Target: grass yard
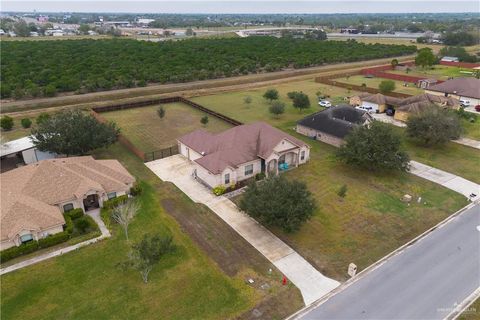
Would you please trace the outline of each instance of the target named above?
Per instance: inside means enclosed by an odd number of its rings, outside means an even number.
[[[327,275],[340,280],[346,279],[346,273],[349,262],[354,262],[362,269],[434,225],[466,204],[466,200],[463,196],[425,180],[409,174],[379,175],[349,167],[338,162],[334,156],[335,148],[296,134],[292,129],[295,125],[295,121],[306,115],[307,111],[300,113],[289,104],[285,114],[276,119],[270,116],[268,109],[269,104],[262,98],[265,88],[258,88],[254,90],[198,97],[191,100],[244,122],[265,121],[288,132],[306,141],[312,146],[310,163],[286,173],[288,177],[305,181],[317,199],[319,207],[312,220],[305,224],[300,231],[294,234],[286,234],[278,230],[272,230]],[[280,91],[282,101],[288,102],[286,93],[294,90],[306,92],[314,102],[316,90],[331,90],[330,96],[346,96],[350,94],[345,89],[318,84],[312,81],[292,82],[274,87]],[[409,207],[399,199],[406,193],[423,198],[422,204],[412,203]],[[348,188],[346,199],[342,199],[337,195],[337,191],[344,183]],[[253,100],[250,106],[246,107],[243,102],[243,98],[249,94]],[[320,109],[315,105],[308,112],[313,112]]]
[[[474,122],[473,123],[465,119],[461,120],[464,131],[463,136],[472,139],[476,140],[480,140],[480,116],[478,116],[476,121]]]
[[[128,247],[121,229],[114,224],[113,238],[3,276],[1,290],[1,319],[142,319],[149,318],[172,319],[224,319],[238,317],[246,320],[251,314],[250,309],[256,306],[265,311],[266,318],[283,318],[302,306],[300,292],[294,287],[280,285],[281,276],[258,252],[234,251],[241,247],[237,243],[244,240],[237,236],[234,241],[225,237],[221,243],[207,228],[202,236],[211,240],[218,249],[232,259],[239,255],[248,262],[237,260],[236,271],[229,276],[221,269],[221,264],[212,260],[184,231],[172,217],[172,211],[188,216],[200,215],[204,217],[209,213],[203,208],[193,203],[169,183],[164,183],[145,167],[143,163],[118,144],[97,153],[97,158],[119,158],[130,172],[142,181],[144,191],[140,198],[142,209],[130,226],[130,241],[137,241],[146,233],[156,232],[166,234],[172,234],[178,247],[177,252],[167,256],[152,270],[148,284],[144,284],[139,273],[134,271],[122,271],[116,265],[127,257]],[[268,298],[277,298],[276,303],[281,306],[277,309],[268,305]],[[257,280],[254,285],[245,284],[245,279],[251,278]],[[271,286],[267,291],[258,287],[265,282]],[[249,263],[247,258],[255,254],[254,263]],[[273,274],[268,274],[268,268],[274,269]]]
[[[295,81],[272,86],[258,88],[246,91],[240,91],[228,92],[214,95],[194,97],[190,99],[211,109],[243,122],[265,121],[277,126],[282,123],[295,121],[311,113],[323,110],[318,105],[317,92],[321,92],[321,94],[331,96],[327,99],[335,103],[340,103],[345,102],[342,98],[354,95],[354,91],[349,92],[347,89],[316,83],[312,78],[311,80]],[[280,100],[286,104],[286,108],[285,113],[278,118],[273,117],[269,111],[270,103],[262,96],[268,88],[274,88],[278,90],[280,95]],[[291,100],[287,97],[287,93],[292,91],[301,91],[308,94],[311,104],[310,108],[302,112],[294,108]],[[252,102],[248,105],[244,103],[244,98],[248,96],[252,97]]]
[[[338,82],[361,86],[364,82],[367,87],[378,89],[380,83],[385,80],[389,80],[391,79],[387,79],[378,77],[371,78],[367,78],[362,75],[355,75],[348,78],[349,79],[343,78],[334,79]],[[391,80],[391,81],[395,82],[396,88],[394,91],[395,92],[413,95],[423,94],[423,90],[418,88],[412,83],[408,83],[408,87],[404,87],[403,82],[401,81]]]
[[[466,204],[466,199],[461,195],[410,174],[381,175],[350,167],[337,161],[334,155],[336,148],[317,141],[313,141],[296,134],[290,129],[293,125],[285,124],[283,129],[306,141],[312,146],[309,163],[286,173],[288,177],[306,182],[309,190],[314,194],[319,207],[311,220],[306,223],[298,233],[287,234],[278,229],[271,230],[301,253],[301,255],[318,267],[320,271],[339,280],[346,280],[348,263],[354,262],[361,270],[442,220]],[[399,199],[405,194],[422,197],[422,204],[415,201],[408,205]],[[342,185],[346,185],[348,189],[345,199],[336,194]]]
[[[441,65],[436,65],[431,68],[424,69],[420,67],[414,67],[408,72],[401,70],[388,70],[385,72],[389,73],[412,76],[434,78],[440,80],[446,80],[450,77],[467,77],[471,76],[471,70],[463,68]]]
[[[162,105],[166,111],[165,117],[161,120],[157,114],[158,105],[152,106],[115,111],[100,114],[108,120],[115,121],[121,129],[123,134],[136,146],[143,151],[147,152],[169,147],[176,144],[176,138],[200,128],[204,128],[200,121],[200,119],[207,114],[182,103],[170,103]],[[230,127],[229,124],[213,116],[209,116],[209,121],[205,129],[212,132],[220,132]]]

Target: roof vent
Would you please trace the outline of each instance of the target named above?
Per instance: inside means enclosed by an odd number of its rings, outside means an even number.
[[[202,150],[201,155],[204,156],[205,154],[204,150],[203,152]]]

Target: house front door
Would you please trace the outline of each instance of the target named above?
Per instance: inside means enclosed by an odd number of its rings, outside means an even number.
[[[90,194],[92,195],[88,195],[83,201],[85,211],[88,211],[94,209],[99,208],[99,202],[98,195],[96,194]]]

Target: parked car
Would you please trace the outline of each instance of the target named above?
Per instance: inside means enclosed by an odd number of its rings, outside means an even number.
[[[326,100],[320,100],[318,104],[323,107],[328,108],[332,106],[331,102],[330,102]]]
[[[395,112],[395,110],[391,108],[386,109],[386,112],[385,112],[387,116],[394,116]]]
[[[480,112],[480,105],[476,105],[475,107],[475,111]]]
[[[355,107],[356,109],[365,111],[369,113],[376,113],[376,111],[372,108],[374,107],[364,106],[359,106]]]
[[[460,100],[460,104],[462,107],[466,107],[470,106],[470,102],[469,100],[461,99]]]

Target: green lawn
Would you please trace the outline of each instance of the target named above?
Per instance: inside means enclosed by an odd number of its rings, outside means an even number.
[[[181,136],[197,129],[202,128],[212,132],[220,132],[225,130],[231,126],[229,124],[213,116],[209,116],[209,122],[205,128],[199,121],[206,113],[202,112],[182,103],[169,103],[163,105],[166,111],[165,117],[161,120],[157,114],[158,105],[103,113],[101,115],[109,120],[115,121],[121,129],[123,134],[136,146],[143,151],[147,152],[169,147],[176,144],[176,139]]]
[[[355,92],[350,92],[346,89],[328,85],[317,83],[313,80],[295,81],[267,87],[261,87],[246,91],[240,91],[228,92],[220,94],[196,97],[190,99],[213,110],[224,114],[237,120],[244,122],[264,121],[269,122],[274,125],[290,121],[295,121],[305,116],[310,113],[319,111],[323,109],[318,106],[317,92],[321,92],[322,95],[331,96],[327,99],[335,103],[340,103],[345,102],[344,98],[355,94]],[[274,88],[278,90],[280,95],[280,101],[286,103],[286,108],[285,113],[278,118],[274,118],[269,112],[270,103],[262,97],[265,92],[268,88]],[[311,108],[301,112],[293,107],[292,102],[287,96],[287,93],[292,91],[301,91],[308,94],[311,104]],[[248,105],[244,103],[244,98],[249,95],[252,99],[252,103]]]
[[[389,80],[391,79],[379,78],[381,77],[367,78],[362,75],[349,76],[348,80],[346,77],[334,79],[339,82],[344,83],[355,85],[361,85],[365,83],[367,87],[378,89],[380,83],[385,80]],[[418,88],[412,83],[408,83],[408,87],[404,87],[403,83],[402,81],[390,80],[395,83],[396,87],[395,92],[413,95],[423,94],[423,89]]]
[[[152,270],[149,283],[145,286],[138,272],[120,270],[116,265],[125,259],[128,252],[128,246],[120,229],[116,227],[112,238],[51,260],[2,276],[1,297],[1,319],[143,319],[150,318],[173,319],[225,319],[239,314],[254,306],[257,294],[238,277],[229,278],[183,233],[176,222],[168,215],[160,204],[160,199],[170,197],[167,186],[158,179],[139,161],[120,146],[113,146],[104,155],[108,157],[117,156],[125,163],[130,171],[143,180],[144,192],[141,197],[142,209],[130,227],[130,238],[135,241],[141,238],[143,234],[153,232],[173,235],[178,248],[177,252],[166,257]]]
[[[480,140],[480,116],[478,116],[476,121],[472,123],[471,122],[466,120],[467,119],[462,119],[462,125],[464,129],[463,137],[464,135],[464,137],[476,140]]]
[[[460,320],[478,320],[480,317],[480,299],[477,299],[473,304],[468,307],[457,319]]]
[[[276,229],[272,230],[326,274],[340,280],[345,280],[348,263],[354,262],[362,269],[434,225],[466,204],[466,199],[461,195],[410,174],[379,175],[349,167],[338,162],[334,155],[336,148],[328,145],[296,134],[293,130],[296,121],[308,113],[320,110],[316,105],[303,113],[297,112],[289,103],[286,113],[277,119],[270,116],[268,109],[269,104],[261,97],[266,88],[259,88],[249,91],[224,93],[216,95],[193,98],[196,102],[244,122],[265,121],[303,139],[312,146],[311,159],[308,164],[286,173],[288,177],[305,181],[317,200],[319,207],[311,221],[307,222],[296,234],[286,234]],[[283,101],[287,102],[286,92],[295,90],[307,92],[312,100],[319,85],[312,81],[301,81],[275,86],[280,92]],[[413,203],[409,206],[399,200],[406,193],[424,198],[421,204]],[[346,199],[342,199],[337,195],[337,191],[344,183],[348,188]],[[254,99],[248,108],[243,103],[243,97],[248,95]],[[333,95],[349,95],[345,89],[343,92],[336,91]],[[342,89],[330,86],[332,91]]]
[[[423,77],[434,78],[440,80],[446,80],[450,77],[466,77],[471,76],[471,70],[463,68],[441,65],[435,65],[431,68],[412,67],[408,73],[402,70],[389,70],[385,72],[389,73],[413,76],[419,77]]]
[[[114,224],[113,237],[99,243],[3,276],[1,290],[1,319],[161,319],[224,319],[231,318],[250,319],[252,307],[261,310],[268,319],[281,319],[302,307],[301,295],[294,286],[282,286],[279,271],[214,214],[204,207],[195,204],[171,184],[162,182],[139,160],[119,144],[94,153],[97,158],[118,158],[142,183],[144,191],[140,198],[142,209],[130,226],[129,232],[131,241],[137,241],[146,233],[172,234],[179,251],[167,256],[152,270],[148,284],[144,284],[138,271],[121,271],[116,265],[127,257],[128,247],[122,230]],[[182,224],[174,216],[185,217],[185,222],[193,222],[198,233],[194,235]],[[251,278],[256,280],[253,285],[247,284],[245,280]],[[268,290],[260,287],[264,284],[269,284]],[[273,273],[267,272],[272,267]]]

